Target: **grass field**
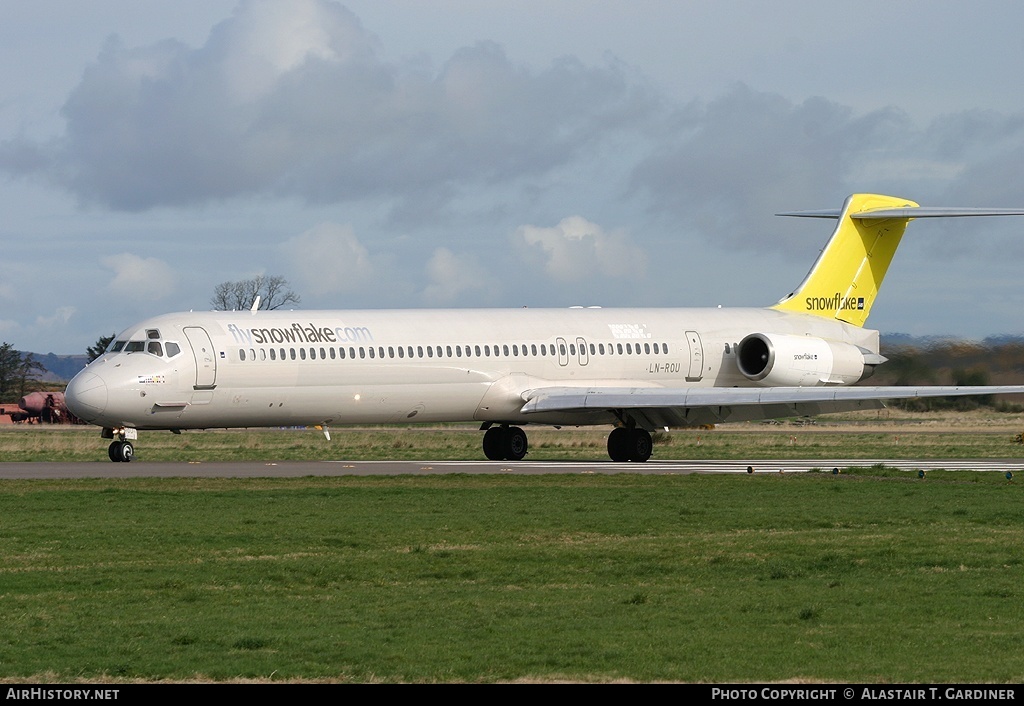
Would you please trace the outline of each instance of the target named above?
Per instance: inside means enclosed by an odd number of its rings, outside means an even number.
[[[0,490],[0,679],[17,681],[302,680],[407,682],[584,681],[678,681],[1019,682],[1024,680],[1024,574],[1022,488],[994,473],[932,471],[926,477],[869,467],[841,473],[663,476],[620,475],[367,477],[279,479],[155,479],[1,482]],[[309,458],[314,453],[479,458],[479,433],[457,429],[334,431],[331,445],[314,431],[144,434],[139,453],[178,458]],[[782,453],[794,447],[797,455],[847,441],[835,456],[896,446],[892,430],[756,428],[740,431],[675,434],[657,455]],[[1021,446],[1003,428],[969,433],[901,432],[898,448],[912,456],[960,453],[980,456],[1019,455]],[[106,456],[96,431],[0,432],[2,460],[65,454],[70,458]],[[603,458],[602,432],[531,433],[535,455]]]
[[[1022,488],[996,474],[932,472],[924,482],[895,472],[865,470],[860,473],[717,476],[461,476],[236,480],[158,479],[71,481],[7,481],[0,485],[0,677],[19,680],[224,680],[235,679],[414,682],[573,681],[689,681],[1018,682],[1023,679]]]
[[[820,423],[816,426],[737,424],[710,430],[687,430],[655,435],[654,459],[791,458],[1007,458],[1024,457],[1024,447],[1013,439],[1024,430],[1024,420],[1014,415],[952,415],[942,416],[912,415],[907,418],[877,421],[872,416]],[[165,432],[142,432],[136,446],[137,461],[349,460],[482,460],[481,434],[474,425],[412,426],[404,427],[332,428],[330,442],[316,429],[187,431],[178,436]],[[107,462],[106,445],[96,427],[17,427],[0,428],[0,461]],[[606,460],[607,428],[552,429],[530,427],[528,460]]]

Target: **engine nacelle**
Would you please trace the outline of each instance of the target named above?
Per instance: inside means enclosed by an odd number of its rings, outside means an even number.
[[[873,373],[873,365],[866,365],[864,351],[855,345],[808,336],[754,333],[745,337],[737,346],[737,362],[740,372],[749,379],[765,386],[814,386],[851,384]]]

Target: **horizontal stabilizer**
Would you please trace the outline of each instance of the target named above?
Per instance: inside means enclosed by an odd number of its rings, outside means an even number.
[[[998,216],[1015,216],[1024,215],[1024,209],[961,208],[957,207],[919,207],[873,209],[849,214],[850,218],[861,220],[878,220],[892,218],[905,218],[910,219],[927,218]],[[842,209],[824,209],[818,210],[797,211],[776,213],[777,216],[838,219],[842,213]]]

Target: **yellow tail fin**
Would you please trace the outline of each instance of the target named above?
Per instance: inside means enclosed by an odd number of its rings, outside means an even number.
[[[782,215],[807,215],[823,217],[838,217],[837,227],[808,274],[797,289],[772,307],[777,310],[804,313],[842,321],[862,327],[869,314],[881,284],[911,217],[903,215],[872,219],[869,212],[919,208],[917,203],[908,200],[876,194],[855,194],[848,198],[840,212],[819,212]]]

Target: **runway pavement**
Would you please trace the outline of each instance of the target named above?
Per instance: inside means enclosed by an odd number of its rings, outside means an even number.
[[[736,460],[691,461],[653,460],[646,463],[619,463],[608,461],[531,461],[509,462],[479,461],[324,461],[180,463],[174,462],[0,463],[0,479],[63,479],[153,477],[192,477],[231,478],[372,475],[489,474],[612,474],[623,473],[646,474],[739,473],[781,473],[868,467],[878,464],[907,471],[943,469],[1024,473],[1024,463],[1014,459],[926,460],[888,459],[835,459],[785,460],[773,459],[752,461]]]

